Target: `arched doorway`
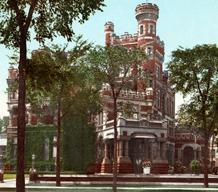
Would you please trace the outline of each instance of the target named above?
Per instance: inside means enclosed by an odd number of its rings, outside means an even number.
[[[152,148],[153,144],[155,141],[156,137],[154,134],[148,133],[134,133],[131,135],[131,139],[129,142],[129,156],[132,162],[134,171],[136,173],[142,173],[142,167],[141,162],[144,160],[150,160],[152,163]]]
[[[187,167],[189,167],[191,162],[194,158],[194,151],[192,147],[190,146],[186,146],[183,150],[183,165]]]

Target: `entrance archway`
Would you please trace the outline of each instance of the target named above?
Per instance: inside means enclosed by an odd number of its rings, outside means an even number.
[[[183,165],[187,167],[189,167],[191,162],[194,158],[194,151],[192,147],[190,146],[186,146],[183,150]]]

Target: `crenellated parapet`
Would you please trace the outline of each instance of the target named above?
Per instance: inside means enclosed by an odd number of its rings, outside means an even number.
[[[150,19],[157,20],[158,18],[159,13],[159,9],[157,5],[156,4],[148,3],[141,3],[143,4],[139,4],[136,8],[135,11],[136,19],[139,21],[145,19]]]
[[[123,35],[119,36],[118,36],[114,34],[112,38],[113,38],[113,44],[117,45],[118,43],[118,45],[120,44],[124,45],[122,44],[136,44],[137,46],[138,38],[137,34],[132,35],[132,34],[127,33],[129,32],[125,32]]]

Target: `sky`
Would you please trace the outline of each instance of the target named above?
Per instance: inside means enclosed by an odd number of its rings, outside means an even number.
[[[157,33],[165,43],[165,66],[170,60],[171,52],[181,46],[185,48],[191,48],[198,44],[218,44],[218,25],[217,21],[218,17],[218,0],[143,0],[105,0],[106,7],[103,8],[103,12],[99,11],[92,15],[88,21],[81,25],[76,23],[72,26],[76,35],[82,34],[84,38],[97,45],[104,45],[104,24],[108,21],[112,21],[115,26],[115,32],[117,35],[121,35],[125,32],[132,34],[137,33],[137,22],[135,18],[135,7],[139,4],[147,2],[157,4],[160,10],[159,13],[159,17],[157,25]],[[0,119],[3,116],[8,115],[7,110],[7,93],[6,95],[8,69],[9,65],[9,59],[8,57],[14,52],[9,50],[2,45],[0,45]],[[176,111],[182,102],[184,102],[182,96],[176,93]],[[39,45],[35,42],[28,43],[28,48],[30,51],[37,48]],[[56,43],[61,44],[65,41],[60,38],[54,41]]]

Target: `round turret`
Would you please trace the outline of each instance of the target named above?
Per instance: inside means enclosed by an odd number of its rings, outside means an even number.
[[[113,22],[109,21],[105,23],[104,28],[105,32],[114,32],[114,26]]]
[[[150,36],[151,37],[155,37],[156,35],[156,24],[158,17],[159,13],[159,9],[157,5],[155,4],[148,3],[144,3],[138,5],[135,10],[136,18],[138,22],[138,28],[139,36],[142,37],[146,37]]]
[[[157,5],[156,4],[146,3],[142,3],[137,6],[135,10],[136,14],[136,18],[139,23],[142,20],[146,19],[157,20],[158,18],[159,13],[159,9]]]
[[[112,36],[114,32],[114,25],[111,21],[107,21],[109,22],[106,22],[104,26],[105,36],[105,42],[106,46],[110,46],[112,42]]]

